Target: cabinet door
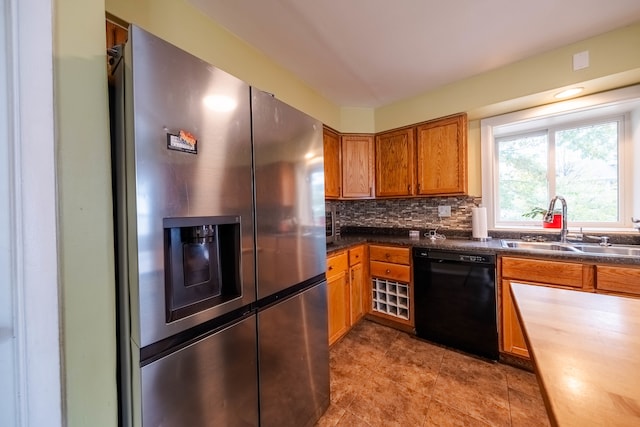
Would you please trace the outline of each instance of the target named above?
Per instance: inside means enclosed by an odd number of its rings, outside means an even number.
[[[364,275],[363,262],[350,267],[350,309],[351,313],[350,318],[350,325],[353,325],[363,316],[365,311],[364,306]]]
[[[327,278],[328,308],[328,323],[329,345],[333,344],[337,340],[345,334],[349,330],[350,324],[349,289],[347,271],[341,271]]]
[[[510,287],[511,281],[507,280],[502,280],[502,333],[503,349],[505,352],[514,354],[523,357],[529,358],[529,353],[525,341],[523,332],[518,319],[516,310],[512,299]]]
[[[400,130],[383,133],[376,136],[375,143],[375,193],[377,197],[409,196],[415,194],[414,176],[415,152],[414,127]]]
[[[597,265],[596,270],[597,283],[596,288],[598,292],[602,291],[616,293],[631,296],[640,296],[640,268],[615,266]]]
[[[421,195],[467,194],[467,126],[466,113],[425,123],[417,127],[416,147],[417,155],[417,185],[416,194]]]
[[[106,48],[109,49],[117,45],[123,44],[127,41],[128,37],[128,30],[114,23],[107,20],[106,23]],[[109,56],[107,56],[107,66],[108,78],[112,79],[111,72],[112,65]]]
[[[326,128],[323,130],[324,152],[325,191],[325,198],[332,199],[338,199],[341,195],[340,185],[341,181],[340,154],[340,140],[338,134]]]
[[[373,149],[373,136],[369,135],[343,135],[341,138],[342,186],[342,198],[369,198],[373,197],[373,171],[374,167],[373,160],[374,156]]]
[[[112,47],[116,45],[124,44],[127,40],[128,36],[128,30],[125,28],[119,25],[109,21],[106,21],[106,45],[107,49]]]

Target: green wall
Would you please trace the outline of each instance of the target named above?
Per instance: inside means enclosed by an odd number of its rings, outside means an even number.
[[[563,88],[579,85],[585,88],[584,95],[621,87],[640,82],[640,22],[632,25],[533,57],[498,69],[469,78],[405,100],[376,109],[374,121],[377,132],[459,112],[465,111],[469,114],[468,158],[469,194],[478,196],[482,193],[481,182],[480,119],[554,102],[553,95]],[[590,56],[590,68],[572,71],[572,55],[588,49]]]
[[[274,94],[278,98],[316,118],[331,127],[341,128],[341,109],[304,83],[298,77],[276,64],[260,52],[212,21],[189,3],[182,0],[106,0],[106,10],[112,15],[129,23],[135,24],[258,88]]]
[[[460,111],[468,111],[470,115],[470,186],[472,194],[479,192],[479,118],[542,104],[555,89],[583,81],[597,91],[640,82],[640,23],[447,86],[443,88],[374,110],[336,106],[308,87],[302,81],[220,27],[182,0],[58,0],[55,4],[54,41],[54,64],[56,109],[59,218],[59,239],[61,271],[65,410],[69,426],[115,426],[117,417],[114,276],[106,78],[104,22],[105,11],[126,21],[135,23],[250,83],[275,95],[342,132],[376,132]],[[571,71],[571,54],[590,49],[592,67],[575,73]]]
[[[573,44],[484,73],[377,109],[375,113],[376,130],[381,131],[463,111],[468,112],[471,120],[554,102],[553,94],[562,88],[579,84],[585,87],[584,95],[627,85],[640,81],[640,22],[636,24]],[[573,54],[586,50],[590,53],[590,66],[585,69],[572,71]]]
[[[105,48],[104,2],[99,0],[59,0],[55,2],[54,21],[54,90],[56,114],[56,140],[58,204],[58,242],[60,261],[63,378],[64,384],[63,396],[67,423],[69,427],[102,426],[114,427],[117,423],[115,313],[115,292],[112,212]]]

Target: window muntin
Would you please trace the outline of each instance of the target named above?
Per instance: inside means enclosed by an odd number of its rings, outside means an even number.
[[[556,194],[562,194],[571,204],[571,209],[568,213],[568,221],[575,223],[595,223],[614,224],[619,222],[621,217],[620,206],[620,168],[619,161],[620,131],[624,119],[620,118],[615,120],[555,131],[555,180]]]
[[[548,140],[546,131],[536,133],[515,135],[496,139],[497,167],[498,180],[497,185],[497,216],[499,222],[516,224],[520,222],[527,222],[522,214],[530,210],[532,206],[543,206],[548,201],[547,188]]]
[[[522,215],[535,207],[546,208],[553,195],[562,195],[568,202],[568,221],[574,226],[622,227],[622,179],[620,156],[623,138],[624,116],[618,116],[613,118],[595,119],[585,122],[564,123],[554,119],[554,126],[502,136],[495,138],[495,205],[495,223],[496,227],[523,226],[540,226],[540,218],[533,220]]]

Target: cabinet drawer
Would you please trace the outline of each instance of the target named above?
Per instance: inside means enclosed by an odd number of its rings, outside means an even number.
[[[385,278],[402,282],[410,282],[410,267],[408,266],[383,262],[376,261],[372,261],[370,264],[370,275],[376,277]]]
[[[596,289],[601,290],[637,295],[640,295],[640,268],[609,266],[598,265],[596,268]]]
[[[327,269],[326,273],[328,279],[334,275],[344,271],[348,269],[348,259],[347,252],[344,252],[337,255],[332,256],[327,259]]]
[[[503,257],[502,260],[502,277],[510,279],[518,279],[546,284],[566,286],[577,288],[583,288],[583,265],[576,263],[559,262],[553,261]],[[589,266],[584,267],[589,269]]]
[[[371,261],[378,261],[401,264],[410,265],[410,248],[384,246],[370,245],[369,248],[370,253],[369,256]]]
[[[358,246],[348,250],[349,258],[349,266],[352,266],[357,264],[361,262],[364,258],[364,246]]]

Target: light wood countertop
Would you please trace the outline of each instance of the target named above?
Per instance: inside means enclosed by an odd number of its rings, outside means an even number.
[[[528,347],[533,360],[551,423],[558,426],[640,426],[640,300],[636,299],[538,286],[512,283],[512,292],[520,321],[523,326]]]

